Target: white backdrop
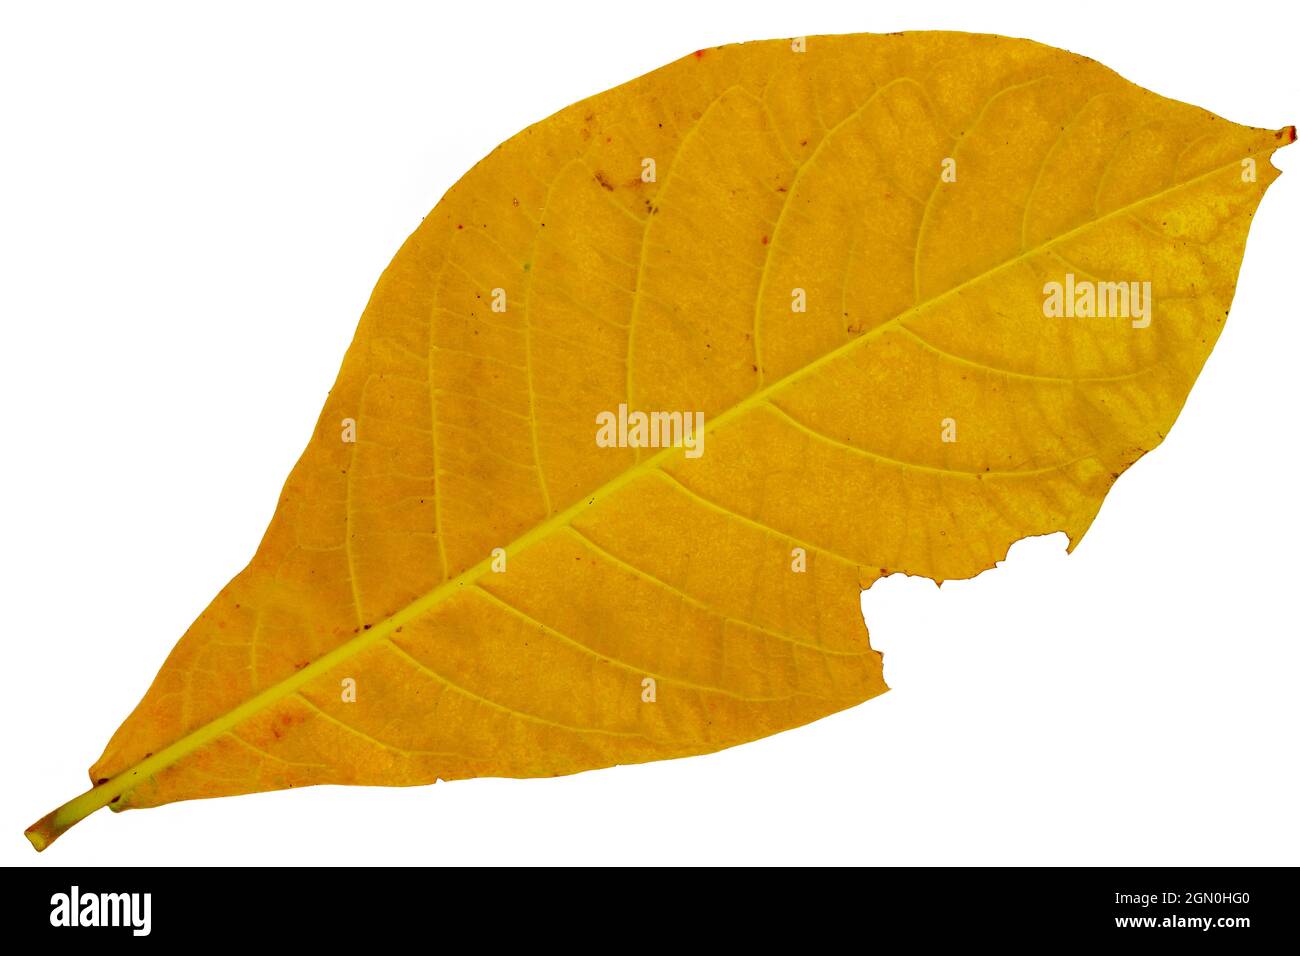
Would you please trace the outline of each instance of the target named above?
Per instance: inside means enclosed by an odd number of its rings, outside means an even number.
[[[228,863],[737,863],[1300,864],[1296,589],[1296,355],[1300,145],[1275,157],[1285,174],[1266,195],[1252,229],[1231,318],[1172,435],[1117,483],[1083,544],[1067,559],[1062,535],[1020,543],[1000,569],[945,587],[895,576],[863,601],[893,692],[819,723],[716,755],[535,781],[478,780],[404,790],[319,788],[93,816],[38,858],[22,828],[87,785],[86,770],[194,616],[253,553],[288,472],[304,446],[374,282],[401,242],[456,178],[501,140],[563,106],[709,44],[780,36],[948,28],[1026,36],[1092,56],[1139,84],[1247,124],[1274,128],[1300,120],[1294,22],[1259,5],[904,3],[479,3],[417,5],[213,4],[205,15],[158,4],[48,5],[0,14],[0,253],[4,667],[0,861],[13,864]]]

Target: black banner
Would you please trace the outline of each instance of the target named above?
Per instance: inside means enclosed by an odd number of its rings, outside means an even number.
[[[828,942],[842,934],[918,941],[1133,942],[1171,947],[1289,945],[1296,936],[1297,898],[1291,869],[891,869],[715,875],[659,869],[590,878],[578,869],[558,875],[446,872],[417,869],[88,869],[34,868],[15,876],[5,897],[7,928],[54,939],[75,936],[78,943],[108,942],[218,945],[239,942],[397,943],[415,933],[432,944],[477,931],[494,942],[514,938],[536,945],[621,943],[642,951],[698,938],[769,946],[791,933]]]

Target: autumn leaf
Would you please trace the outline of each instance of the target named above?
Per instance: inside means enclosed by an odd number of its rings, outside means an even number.
[[[1027,41],[948,32],[788,39],[707,49],[567,109],[509,139],[463,177],[407,241],[378,283],[321,417],[255,556],[191,626],[90,772],[95,785],[27,831],[38,850],[92,811],[328,783],[406,785],[487,775],[533,777],[710,752],[809,722],[887,689],[860,614],[859,592],[893,570],[945,581],[991,568],[1017,539],[1061,530],[1077,545],[1117,476],[1166,436],[1226,320],[1251,216],[1276,171],[1267,157],[1296,134],[1248,128],[1138,88],[1092,60]]]

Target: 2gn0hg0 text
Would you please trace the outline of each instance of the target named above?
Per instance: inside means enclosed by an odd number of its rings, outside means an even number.
[[[1204,904],[1248,904],[1250,900],[1250,892],[1236,891],[1185,891],[1181,892],[1166,891],[1159,893],[1126,893],[1116,892],[1114,901],[1118,904],[1140,905],[1144,908],[1158,903],[1162,905],[1179,904],[1193,905]]]

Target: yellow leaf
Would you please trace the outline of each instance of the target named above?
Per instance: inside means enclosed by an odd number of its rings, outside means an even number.
[[[1077,545],[1116,477],[1166,435],[1225,321],[1252,213],[1277,171],[1267,157],[1295,133],[1247,128],[1135,87],[1094,61],[1027,41],[946,32],[773,41],[707,49],[565,110],[510,139],[463,177],[412,235],[380,279],[313,435],[255,557],[192,625],[90,773],[96,785],[27,831],[38,850],[91,811],[325,783],[405,785],[484,775],[532,777],[709,752],[815,720],[887,689],[859,611],[859,591],[893,570],[944,581],[990,568],[1018,538],[1061,530]]]

